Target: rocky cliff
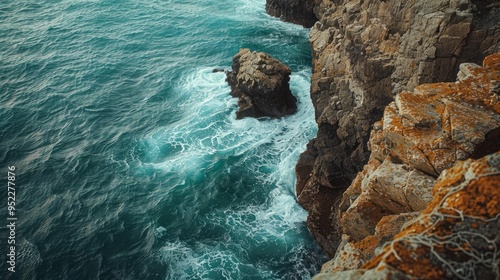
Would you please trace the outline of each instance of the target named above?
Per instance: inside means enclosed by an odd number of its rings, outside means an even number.
[[[500,12],[497,1],[437,0],[364,0],[313,0],[314,11],[319,21],[312,27],[310,38],[313,60],[313,72],[311,84],[311,98],[314,104],[318,130],[317,137],[308,144],[307,149],[300,157],[296,168],[297,178],[297,193],[299,201],[309,212],[308,225],[316,239],[330,258],[334,256],[342,235],[341,227],[350,226],[337,215],[339,207],[344,209],[351,206],[341,199],[343,192],[355,180],[361,186],[361,178],[356,179],[357,174],[368,161],[371,153],[367,145],[372,127],[379,132],[382,123],[373,124],[382,117],[385,107],[394,100],[397,93],[404,92],[388,110],[403,112],[402,123],[415,122],[417,127],[427,129],[433,133],[426,143],[413,143],[408,135],[417,131],[394,132],[392,145],[396,145],[398,150],[411,152],[410,158],[400,157],[408,162],[377,160],[380,166],[371,183],[376,185],[378,173],[395,172],[399,177],[378,185],[393,184],[397,187],[408,183],[396,179],[401,177],[409,180],[409,184],[421,184],[430,190],[437,175],[457,159],[465,159],[487,135],[475,134],[454,135],[455,130],[451,128],[452,137],[444,142],[438,142],[440,132],[432,131],[433,126],[448,127],[453,124],[437,123],[436,117],[449,115],[462,110],[469,112],[475,103],[464,105],[449,98],[430,104],[421,102],[436,95],[420,93],[426,89],[420,86],[415,93],[409,93],[417,86],[425,83],[453,81],[460,69],[459,65],[464,62],[480,63],[489,54],[500,51]],[[401,206],[399,201],[392,201],[382,210],[367,211],[374,219],[360,220],[361,226],[369,222],[370,231],[359,230],[359,239],[374,232],[376,221],[396,210],[421,210],[431,197],[422,195],[416,190],[411,194],[420,198],[411,205]],[[414,116],[407,111],[416,105],[422,112],[429,111],[427,116]],[[467,66],[462,75],[469,75],[475,66]],[[439,90],[446,91],[451,84],[439,84]],[[453,143],[459,137],[470,140],[460,144]],[[418,171],[407,173],[408,166]],[[408,104],[409,108],[399,108],[400,104]],[[371,166],[363,171],[372,174]],[[458,148],[452,152],[447,151],[449,147]],[[381,191],[374,185],[372,192]],[[441,148],[432,150],[428,145]],[[464,125],[473,119],[463,120]],[[365,204],[366,209],[370,209],[371,204]],[[413,158],[414,153],[422,155]],[[373,150],[375,154],[383,151]],[[393,119],[386,117],[386,122]],[[372,140],[377,141],[376,134]]]
[[[471,159],[459,162],[456,166],[441,173],[432,191],[433,197],[426,209],[380,250],[378,254],[369,261],[363,264],[359,244],[343,249],[336,259],[336,265],[330,264],[325,265],[323,273],[316,276],[313,280],[357,279],[500,279],[499,264],[498,260],[500,243],[498,236],[500,228],[500,151],[475,161]],[[353,252],[359,252],[357,256]]]
[[[277,17],[284,21],[290,22],[302,25],[308,28],[313,26],[317,19],[315,15],[313,10],[315,5],[312,0],[266,0],[266,12],[270,15]]]
[[[469,63],[461,65],[457,83],[420,84],[413,92],[402,92],[386,107],[382,120],[375,123],[368,146],[372,152],[368,163],[344,193],[336,215],[343,234],[342,242],[333,260],[324,266],[323,272],[336,272],[357,269],[368,261],[373,265],[377,249],[399,232],[403,224],[411,220],[425,210],[416,221],[420,221],[444,210],[451,210],[454,214],[468,212],[470,217],[477,215],[483,217],[484,208],[492,210],[485,222],[476,224],[486,231],[480,234],[496,236],[500,220],[500,204],[497,199],[500,189],[500,152],[477,163],[459,161],[470,157],[477,158],[500,150],[500,53],[489,56],[485,59],[483,67]],[[456,236],[464,236],[475,230],[455,220],[446,220],[435,227],[449,227],[445,235],[451,238],[448,242],[456,242]],[[451,273],[450,279],[457,276],[437,262],[439,274],[416,275],[425,279],[444,279]],[[452,247],[442,247],[437,258],[452,261],[455,257],[449,256],[456,253]],[[432,260],[426,252],[417,249],[414,253],[422,262]],[[478,187],[475,182],[492,174],[483,187]],[[426,235],[430,227],[419,227],[419,233]],[[468,237],[467,242],[478,237],[480,233]],[[407,228],[399,237],[413,232]],[[477,249],[480,254],[489,254],[487,250]],[[425,243],[433,248],[440,244]],[[458,162],[457,167],[444,172]],[[488,164],[488,169],[476,167]],[[460,264],[467,266],[468,260]],[[460,203],[452,207],[452,203]]]

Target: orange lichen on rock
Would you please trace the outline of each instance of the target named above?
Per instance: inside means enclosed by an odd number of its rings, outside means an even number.
[[[430,193],[426,195],[434,183],[435,178],[444,170],[453,166],[457,161],[466,159],[473,155],[479,146],[485,143],[488,135],[500,128],[500,113],[482,103],[498,100],[498,95],[490,90],[497,74],[494,61],[500,59],[500,54],[489,56],[485,68],[475,64],[467,64],[461,68],[460,80],[455,83],[446,83],[430,84],[418,86],[414,93],[403,92],[396,96],[395,101],[386,107],[382,121],[375,123],[370,141],[371,159],[368,164],[370,172],[361,172],[354,183],[346,192],[349,196],[349,200],[343,199],[339,221],[344,233],[359,241],[374,233],[374,227],[383,216],[388,215],[422,210],[430,199]],[[409,180],[415,177],[414,173],[419,174],[418,185]],[[488,151],[497,151],[500,147],[494,147],[494,143],[488,146]]]
[[[500,72],[500,55],[496,54],[498,55],[491,55],[485,58],[483,64],[484,67],[489,69],[493,71]]]
[[[500,126],[500,99],[499,94],[495,92],[497,85],[500,81],[500,73],[498,63],[500,59],[500,54],[495,54],[487,57],[484,67],[469,63],[460,65],[459,80],[455,83],[444,83],[420,85],[416,88],[414,93],[404,92],[397,95],[394,103],[387,107],[384,114],[383,133],[386,147],[390,147],[389,152],[414,168],[435,176],[439,175],[441,171],[454,165],[457,160],[464,160],[474,153],[475,148],[484,141],[486,135]],[[379,147],[370,147],[380,154]]]
[[[370,279],[372,271],[409,276],[421,279],[449,279],[498,278],[498,264],[490,258],[499,255],[500,240],[497,236],[500,231],[500,154],[499,150],[500,122],[499,88],[500,82],[500,53],[486,57],[483,66],[468,63],[461,65],[457,82],[419,85],[413,92],[402,92],[386,107],[382,120],[374,124],[369,144],[372,154],[368,163],[345,192],[339,210],[338,219],[347,243],[338,251],[347,250],[348,262],[331,260],[335,271],[358,269],[355,275],[363,275],[363,279]],[[423,211],[421,215],[400,233],[390,230],[384,235],[382,228],[390,228],[390,216],[397,220],[410,212]],[[489,154],[493,154],[475,162],[471,160],[460,162],[472,156],[477,159]],[[392,239],[396,238],[382,250],[381,245]],[[353,251],[360,256],[359,260],[354,259]],[[380,248],[381,253],[373,257]]]
[[[491,109],[500,114],[500,97],[498,93],[498,84],[500,81],[500,54],[496,53],[485,58],[483,62],[483,67],[471,63],[467,63],[460,65],[460,71],[458,75],[459,81],[457,84],[457,92],[452,95],[457,97],[469,103]]]
[[[420,217],[415,220],[400,233],[395,238],[379,255],[364,265],[362,269],[375,269],[381,266],[388,265],[410,276],[422,279],[476,279],[479,274],[487,279],[498,279],[499,275],[497,258],[499,253],[500,241],[497,236],[500,229],[500,151],[476,161],[470,160],[461,162],[451,169],[444,171],[438,179],[433,191],[434,197]]]

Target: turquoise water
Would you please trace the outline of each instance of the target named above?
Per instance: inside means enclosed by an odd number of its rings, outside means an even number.
[[[6,263],[7,213],[6,187],[1,188],[1,238],[0,274],[7,279],[309,279],[325,259],[305,226],[306,212],[296,203],[294,166],[299,154],[316,132],[313,109],[309,99],[310,57],[307,29],[266,16],[264,0],[200,1],[186,0],[116,1],[90,0],[31,1],[3,0],[0,6],[0,166],[2,185],[6,185],[7,166],[16,166],[16,238],[17,262],[15,274],[8,272]],[[235,120],[236,100],[230,97],[224,73],[211,73],[212,68],[230,68],[232,56],[242,47],[268,52],[292,67],[291,87],[298,100],[299,112],[280,120],[262,119]]]

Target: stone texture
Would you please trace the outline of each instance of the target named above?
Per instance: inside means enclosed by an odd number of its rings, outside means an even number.
[[[360,240],[370,235],[374,234],[375,227],[382,217],[387,215],[418,211],[423,210],[427,204],[432,199],[430,193],[436,179],[406,165],[402,164],[395,164],[388,156],[385,161],[381,164],[372,172],[368,173],[362,178],[359,196],[351,203],[349,198],[345,198],[341,208],[340,224],[344,233],[349,235],[353,240]],[[348,208],[345,212],[341,210]]]
[[[500,227],[500,153],[496,153],[476,161],[470,160],[459,163],[454,167],[442,173],[435,186],[433,192],[434,198],[427,208],[418,219],[399,234],[392,243],[388,246],[375,258],[363,267],[369,269],[388,265],[412,277],[427,279],[448,279],[467,278],[473,275],[480,279],[499,279],[499,274],[496,248],[500,245],[498,234]]]
[[[390,242],[374,257],[360,268],[347,271],[329,273],[327,269],[323,269],[322,273],[312,279],[351,279],[347,277],[358,277],[355,279],[500,279],[498,258],[500,219],[500,151],[477,160],[469,159],[465,161],[460,161],[453,167],[442,172],[433,189],[433,199],[419,216],[413,220]],[[361,252],[359,244],[349,250]]]
[[[241,49],[233,58],[232,71],[227,73],[227,81],[231,87],[231,95],[239,98],[238,102],[239,110],[236,114],[238,119],[245,117],[269,117],[278,118],[295,112],[297,108],[296,103],[296,99],[292,94],[289,87],[289,83],[291,71],[288,67],[276,59],[265,53],[261,52],[252,52],[248,49]]]
[[[321,271],[324,273],[331,273],[340,272],[340,271],[357,269],[363,265],[363,259],[361,256],[361,251],[352,244],[348,242],[348,236],[344,235],[341,242],[338,247],[337,253],[333,259],[323,265]]]
[[[419,212],[413,212],[394,215],[384,216],[378,223],[375,229],[375,233],[357,242],[353,241],[349,236],[345,234],[342,236],[342,240],[333,259],[323,265],[321,272],[326,273],[331,273],[360,268],[367,260],[369,260],[376,255],[376,251],[384,245],[400,232],[404,224],[405,224],[418,216]]]
[[[408,110],[397,105],[419,106],[421,113],[406,112],[404,122],[412,121],[420,127],[436,125],[436,129],[443,123],[435,119],[443,108],[453,113],[476,106],[483,106],[465,100],[466,105],[451,98],[442,100],[437,112],[432,108],[433,104],[419,102],[418,92],[444,91],[448,85],[445,83],[432,90],[422,88],[412,92],[417,85],[434,82],[452,82],[459,71],[465,74],[475,69],[459,70],[459,65],[464,62],[480,63],[488,54],[500,51],[500,11],[491,1],[445,0],[384,0],[322,0],[315,3],[314,11],[319,20],[311,29],[310,38],[313,60],[313,73],[311,83],[311,94],[318,126],[318,136],[312,140],[297,166],[297,196],[311,188],[335,188],[346,189],[370,157],[368,141],[375,142],[387,138],[381,133],[385,123],[380,123],[377,131],[374,124],[386,112],[386,123],[392,119],[385,108],[400,92],[409,92],[398,96],[402,101],[391,105],[394,112]],[[487,137],[472,131],[468,134],[460,135],[452,128],[452,141],[447,143],[432,142],[431,138],[447,139],[432,127],[428,129],[435,135],[420,143],[413,143],[411,137],[397,138],[399,131],[394,131],[395,142],[383,141],[383,145],[390,144],[410,153],[413,158],[406,165],[430,176],[435,177],[457,159],[468,157],[474,144],[460,140],[460,149],[453,154],[447,148],[455,145],[455,139],[465,138],[477,140]],[[375,158],[383,162],[386,156],[387,147],[377,146],[371,147]],[[333,213],[325,224],[336,227]],[[418,129],[405,126],[404,133],[416,133]],[[498,91],[500,87],[499,83],[490,85],[490,92]],[[320,204],[315,197],[309,197],[310,205]],[[312,231],[317,240],[325,238]],[[371,128],[376,130],[375,135],[370,139]],[[330,257],[336,252],[327,252]],[[325,210],[332,207],[322,206]],[[325,248],[328,244],[320,244]]]
[[[281,20],[298,24],[302,25],[305,27],[309,28],[313,26],[317,19],[313,11],[314,5],[314,0],[266,0],[266,11],[269,15],[280,18]]]
[[[495,91],[495,85],[500,79],[500,52],[485,58],[483,66],[468,64],[462,65],[456,83],[425,84],[416,87],[413,93],[403,92],[395,97],[395,101],[387,106],[382,120],[375,123],[368,146],[373,152],[368,163],[353,181],[351,185],[343,194],[336,216],[343,234],[343,241],[339,247],[334,259],[323,267],[323,272],[338,272],[344,270],[356,269],[373,258],[378,248],[398,232],[402,225],[406,223],[420,211],[426,209],[433,198],[431,191],[434,185],[434,200],[436,189],[436,174],[444,175],[443,169],[452,167],[465,157],[472,157],[487,152],[496,152],[500,150],[499,140],[500,122],[500,97]],[[447,153],[437,153],[443,148]],[[437,185],[442,180],[437,178]],[[406,141],[412,144],[401,144]],[[498,153],[493,158],[500,157]],[[447,157],[446,154],[455,155]]]

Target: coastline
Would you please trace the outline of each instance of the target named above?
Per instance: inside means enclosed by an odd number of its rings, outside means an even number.
[[[464,63],[473,63],[481,65],[486,56],[500,51],[500,20],[494,16],[499,10],[494,4],[475,1],[436,1],[432,2],[420,0],[404,1],[311,1],[303,5],[312,5],[314,14],[319,19],[311,28],[310,37],[313,71],[311,82],[311,98],[313,102],[318,130],[317,136],[308,143],[306,151],[302,153],[296,167],[297,182],[296,189],[299,203],[308,211],[308,228],[328,256],[332,259],[340,252],[336,249],[353,240],[351,236],[360,224],[351,214],[351,222],[345,214],[359,195],[360,191],[349,191],[364,178],[374,173],[393,172],[390,170],[377,169],[380,163],[370,166],[369,159],[375,155],[381,163],[387,155],[370,143],[380,141],[382,124],[378,123],[387,107],[401,93],[412,92],[418,85],[441,82],[454,82],[458,73],[460,79],[464,79]],[[424,181],[428,193],[438,175],[458,161],[474,156],[481,146],[493,146],[489,144],[499,125],[494,121],[492,126],[482,132],[485,136],[476,139],[451,157],[441,153],[433,156],[437,160],[430,168],[421,167],[425,176],[420,179],[418,189]],[[432,197],[426,196],[425,201],[415,202],[419,206],[414,209],[392,208],[370,215],[372,204],[359,205],[361,224],[368,224],[369,233],[373,233],[378,222],[383,217],[421,210]],[[294,1],[266,1],[281,9],[281,14],[274,10],[271,14],[292,23],[299,16],[289,16],[297,12]],[[410,216],[396,223],[394,227],[399,229]],[[392,229],[391,237],[400,231]],[[304,17],[308,17],[308,10],[304,9]],[[490,149],[487,153],[494,153],[496,149]],[[417,151],[409,151],[412,156]],[[294,23],[303,24],[300,20]]]

